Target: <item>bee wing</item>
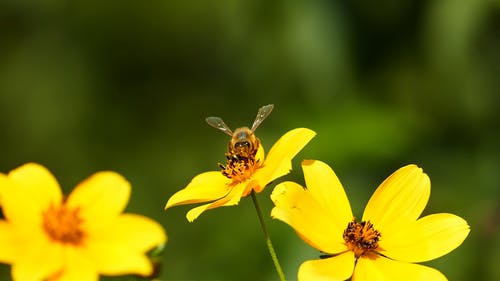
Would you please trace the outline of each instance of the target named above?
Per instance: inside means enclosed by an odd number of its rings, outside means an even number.
[[[230,128],[226,125],[222,119],[218,117],[208,117],[204,120],[211,126],[231,136],[233,135],[233,133]]]
[[[253,124],[251,128],[251,132],[254,132],[257,128],[271,112],[272,111],[274,106],[273,104],[269,104],[269,105],[262,106],[258,111],[257,115]]]

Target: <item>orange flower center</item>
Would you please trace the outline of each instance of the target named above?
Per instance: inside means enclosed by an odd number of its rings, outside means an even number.
[[[250,155],[247,157],[234,154],[227,152],[226,157],[227,161],[225,165],[219,163],[219,166],[222,170],[222,174],[233,181],[232,183],[235,184],[243,182],[250,178],[253,173],[260,167],[260,161],[256,160],[254,155]]]
[[[357,222],[355,218],[353,221],[349,222],[347,227],[344,231],[343,236],[345,242],[349,249],[354,252],[357,259],[362,256],[369,257],[373,257],[374,251],[378,246],[378,242],[381,236],[381,234],[374,228],[372,223],[368,221]]]
[[[83,221],[80,217],[78,208],[72,209],[64,205],[59,206],[55,206],[52,204],[43,214],[43,227],[47,234],[53,241],[65,244],[80,245],[83,241],[85,234],[81,225]]]

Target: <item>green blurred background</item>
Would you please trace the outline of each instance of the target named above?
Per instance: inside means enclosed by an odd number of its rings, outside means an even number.
[[[304,183],[299,163],[304,158],[320,159],[331,165],[343,183],[356,215],[361,216],[365,204],[379,183],[397,168],[415,162],[429,174],[432,184],[431,198],[424,213],[448,212],[463,216],[473,229],[463,245],[448,255],[426,264],[438,268],[451,280],[500,280],[499,202],[500,164],[500,4],[499,0],[431,1],[61,1],[4,1],[0,5],[0,171],[6,172],[26,162],[38,162],[48,167],[56,176],[67,193],[80,181],[98,170],[115,170],[132,182],[133,192],[127,211],[152,217],[165,225],[169,239],[164,255],[161,280],[277,280],[251,200],[245,197],[237,207],[215,209],[204,214],[193,223],[188,223],[184,215],[194,205],[162,210],[167,199],[200,172],[217,169],[217,162],[223,161],[228,137],[205,124],[205,116],[221,116],[231,128],[251,125],[259,106],[275,103],[275,110],[256,132],[267,149],[287,130],[303,126],[315,130],[318,135],[294,160],[294,171],[283,179]],[[318,257],[318,252],[307,245],[284,223],[267,218],[271,234],[288,279],[293,280],[302,261]],[[272,186],[258,195],[267,215],[272,207],[269,197]],[[9,266],[2,266],[0,280],[9,279]]]

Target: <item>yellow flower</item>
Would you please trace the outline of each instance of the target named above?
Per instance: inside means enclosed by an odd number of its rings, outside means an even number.
[[[8,175],[0,174],[0,193],[5,220],[0,220],[0,262],[12,264],[11,273],[14,280],[98,280],[100,275],[114,275],[131,274],[148,275],[153,272],[152,265],[145,252],[167,241],[166,235],[162,227],[154,221],[139,215],[122,213],[128,202],[131,186],[122,176],[113,172],[100,172],[91,176],[77,186],[67,198],[63,197],[58,183],[52,174],[40,164],[28,163],[12,171]]]
[[[431,260],[447,254],[462,243],[470,231],[466,221],[456,215],[445,213],[434,214],[419,218],[428,200],[430,193],[430,181],[427,175],[415,165],[409,165],[401,168],[386,179],[373,194],[366,207],[361,221],[356,221],[353,217],[348,199],[342,186],[335,174],[328,165],[320,161],[306,160],[302,164],[307,189],[293,182],[285,182],[278,185],[273,191],[271,197],[275,205],[270,215],[292,226],[300,237],[309,244],[323,253],[320,259],[306,261],[299,268],[298,276],[300,280],[345,280],[351,277],[353,281],[368,280],[446,280],[445,276],[436,269],[414,263]]]
[[[213,171],[205,172],[194,177],[190,183],[183,189],[172,195],[166,204],[165,209],[178,205],[211,202],[191,209],[186,216],[190,223],[206,210],[224,206],[229,206],[238,204],[241,198],[248,195],[253,191],[257,193],[261,192],[267,184],[276,179],[287,174],[291,169],[291,160],[315,135],[314,131],[304,128],[298,128],[288,132],[279,139],[271,149],[267,157],[264,157],[264,149],[260,146],[254,159],[250,161],[243,163],[238,162],[233,165],[232,169],[238,171],[234,176],[230,177],[224,176],[222,172],[218,171]]]

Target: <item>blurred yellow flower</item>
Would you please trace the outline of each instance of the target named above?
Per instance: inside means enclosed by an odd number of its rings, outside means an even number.
[[[14,280],[98,280],[100,275],[115,275],[130,274],[149,275],[154,271],[152,265],[145,252],[167,241],[166,235],[161,225],[150,219],[139,215],[122,213],[128,203],[131,186],[120,174],[112,172],[100,172],[93,175],[78,185],[66,199],[63,196],[58,183],[54,177],[45,167],[30,162],[12,171],[8,175],[0,174],[0,193],[3,212],[6,220],[0,220],[0,262],[12,264],[11,273]]]
[[[186,216],[190,223],[206,210],[224,206],[229,206],[238,204],[241,198],[248,195],[253,191],[257,193],[261,192],[265,186],[274,180],[289,173],[291,169],[291,160],[315,135],[314,131],[304,128],[298,128],[288,132],[284,135],[274,144],[266,159],[264,156],[264,148],[260,146],[254,159],[250,159],[246,162],[236,161],[232,163],[232,175],[225,175],[219,171],[213,171],[205,172],[194,177],[190,183],[183,189],[172,195],[166,204],[165,209],[178,205],[211,202],[191,209]]]
[[[278,185],[273,191],[271,197],[275,205],[270,215],[289,224],[303,240],[323,253],[320,259],[306,261],[300,266],[298,274],[299,280],[345,280],[351,277],[353,281],[368,280],[446,280],[445,276],[436,269],[414,263],[428,261],[447,254],[462,243],[470,231],[466,221],[456,215],[445,213],[434,214],[419,218],[428,200],[430,193],[430,181],[427,175],[415,165],[409,165],[401,168],[386,179],[373,194],[366,207],[361,221],[356,221],[353,217],[348,199],[342,186],[332,169],[326,164],[320,161],[306,160],[302,164],[307,189],[293,182],[285,182]]]

